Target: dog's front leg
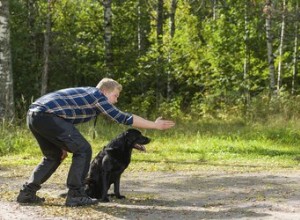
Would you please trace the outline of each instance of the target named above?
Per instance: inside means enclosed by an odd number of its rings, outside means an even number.
[[[112,168],[112,165],[109,156],[105,156],[103,159],[102,166],[103,170],[102,171],[102,187],[101,192],[102,190],[101,197],[101,201],[104,202],[109,202],[108,193],[108,192],[110,185],[110,176]]]
[[[109,184],[110,172],[108,172],[104,171],[102,174],[102,191],[101,195],[102,193],[101,200],[103,202],[109,202],[108,193],[109,188]]]
[[[121,174],[117,179],[116,177],[116,181],[114,183],[114,193],[116,197],[116,198],[121,199],[127,198],[126,197],[120,194],[120,180]]]

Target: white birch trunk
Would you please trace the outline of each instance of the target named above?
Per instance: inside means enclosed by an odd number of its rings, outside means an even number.
[[[50,9],[51,0],[48,0],[47,18],[46,25],[46,31],[44,34],[44,47],[43,51],[44,55],[44,66],[42,74],[41,85],[41,95],[42,95],[46,94],[48,85],[48,78],[49,60],[49,46],[51,31],[51,7]]]
[[[175,25],[175,17],[177,5],[177,0],[173,0],[171,1],[170,18],[169,24],[170,26],[170,42],[172,42],[173,36],[174,38],[176,28]],[[170,48],[168,56],[168,64],[167,81],[167,100],[170,100],[171,92],[172,94],[171,81],[171,67],[172,55],[173,51],[172,48],[172,44],[170,44]]]
[[[213,20],[216,20],[217,18],[217,11],[218,13],[217,6],[217,0],[213,0],[212,3],[213,1]]]
[[[157,3],[157,8],[156,27],[156,36],[158,48],[157,68],[156,71],[156,108],[157,110],[160,104],[161,96],[161,95],[163,80],[164,73],[162,72],[164,71],[163,66],[163,53],[162,49],[163,45],[163,16],[164,10],[163,8],[164,4],[164,0],[158,0]]]
[[[293,69],[292,86],[292,94],[294,94],[296,89],[296,80],[298,72],[298,67],[297,69],[298,61],[298,57],[299,55],[298,50],[298,46],[299,26],[299,22],[297,19],[294,24],[295,29],[294,31],[295,35],[294,40],[294,46],[293,63]],[[296,19],[297,18],[299,17],[299,3],[297,0],[295,10]]]
[[[111,6],[112,0],[103,0],[104,12],[104,37],[105,51],[106,71],[107,76],[112,77],[112,71],[113,63],[112,58],[113,60],[112,47],[111,43],[112,35],[112,13]]]
[[[285,30],[286,11],[286,0],[283,0],[283,10],[282,15],[281,32],[280,40],[279,53],[279,60],[278,67],[277,90],[277,94],[281,93],[280,92],[281,83],[282,65],[283,47],[284,42]]]
[[[249,59],[250,61],[249,54],[248,44],[249,38],[249,26],[248,13],[249,1],[247,0],[245,0],[244,10],[244,17],[245,31],[244,40],[245,38],[244,47],[245,52],[244,63],[244,72],[243,77],[244,83],[243,81],[244,87],[244,93],[245,105],[248,106],[250,101],[249,88],[249,81],[248,77],[249,67]]]
[[[14,114],[14,106],[13,85],[12,68],[11,59],[10,36],[10,32],[8,23],[9,17],[9,0],[0,0],[0,118],[5,119],[13,118]]]
[[[270,82],[269,84],[270,90],[270,94],[273,95],[275,91],[275,69],[274,65],[273,46],[273,38],[271,30],[272,22],[272,4],[270,0],[267,0],[264,8],[264,12],[266,16],[266,30],[267,48],[268,61],[269,69],[269,78]]]
[[[139,58],[140,56],[143,48],[142,39],[142,24],[141,26],[142,21],[141,16],[142,16],[141,9],[141,0],[139,0],[137,8],[138,25],[137,30],[138,50]]]

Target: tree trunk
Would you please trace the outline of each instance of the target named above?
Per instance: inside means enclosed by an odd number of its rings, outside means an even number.
[[[163,67],[163,53],[162,49],[163,45],[163,12],[164,14],[163,7],[164,1],[162,0],[158,0],[157,9],[157,16],[156,20],[157,24],[156,25],[157,43],[158,53],[157,63],[156,78],[156,107],[158,108],[160,104],[162,87],[163,87],[163,78],[164,74]]]
[[[213,4],[212,8],[213,12],[213,20],[216,20],[217,18],[217,11],[218,13],[217,6],[217,0],[212,0],[212,4]]]
[[[299,24],[299,3],[297,0],[296,4],[295,11],[296,20],[295,18],[294,28],[295,26],[294,35],[295,33],[294,42],[294,46],[293,63],[293,69],[292,86],[292,94],[294,94],[296,90],[296,86],[298,71],[297,64],[298,66],[298,48]]]
[[[48,82],[48,78],[49,60],[49,46],[51,31],[51,0],[48,0],[47,11],[46,30],[44,34],[44,48],[43,52],[44,56],[44,65],[42,74],[41,85],[41,95],[42,95],[46,94],[47,90]]]
[[[271,0],[266,0],[266,4],[265,5],[264,10],[263,10],[266,16],[266,28],[267,48],[268,61],[269,69],[269,78],[270,82],[269,83],[270,91],[270,95],[273,96],[275,92],[275,69],[274,65],[273,46],[273,38],[271,30],[272,24],[272,9],[273,9]]]
[[[5,119],[14,117],[14,104],[13,87],[12,66],[11,59],[10,36],[10,31],[8,22],[9,20],[9,0],[0,0],[0,44],[1,48],[0,53],[0,118]]]
[[[281,83],[282,79],[281,80],[282,68],[282,62],[284,42],[285,30],[286,11],[286,0],[283,0],[283,8],[282,15],[281,32],[280,40],[279,51],[279,57],[278,70],[277,87],[277,94],[281,93],[280,92]]]
[[[36,34],[34,30],[35,24],[36,23],[35,18],[36,20],[35,4],[36,0],[28,0],[27,2],[28,20],[28,28],[30,32],[31,42],[30,40],[31,46],[33,51],[37,51],[36,38]]]
[[[244,45],[245,54],[244,61],[244,71],[243,75],[244,87],[244,100],[246,108],[249,106],[250,99],[249,90],[249,78],[248,74],[249,70],[249,62],[250,58],[248,45],[249,39],[249,19],[248,15],[249,7],[249,1],[247,0],[245,0],[244,11],[245,34],[244,37],[245,40]]]
[[[112,13],[111,6],[112,0],[103,0],[104,12],[104,36],[105,52],[106,72],[107,76],[112,77],[113,77],[113,71],[112,73],[113,65],[113,60],[112,45],[111,41],[112,37]]]
[[[138,1],[137,12],[138,21],[137,34],[138,52],[138,56],[140,57],[142,52],[144,49],[143,36],[142,19],[142,10],[141,12],[142,6],[142,1],[140,0]]]
[[[171,65],[172,59],[172,54],[173,50],[172,49],[172,40],[175,34],[176,27],[175,24],[175,16],[177,5],[178,0],[172,0],[171,4],[170,15],[170,24],[169,22],[170,28],[170,48],[168,56],[168,65],[167,82],[167,100],[170,100],[171,95],[172,91],[171,82],[171,75],[172,69]]]

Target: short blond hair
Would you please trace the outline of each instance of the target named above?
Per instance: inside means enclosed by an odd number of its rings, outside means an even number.
[[[116,81],[110,78],[103,78],[98,84],[96,87],[100,90],[102,91],[106,91],[111,92],[115,89],[118,89],[120,92],[122,89],[122,85],[120,84]]]

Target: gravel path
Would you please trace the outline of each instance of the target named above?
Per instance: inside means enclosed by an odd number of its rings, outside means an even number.
[[[285,219],[289,220],[300,219],[300,171],[296,170],[283,171],[242,173],[217,171],[207,172],[202,171],[188,172],[125,172],[121,181],[121,193],[126,196],[126,200],[113,200],[109,203],[102,203],[89,207],[68,208],[64,206],[64,199],[57,196],[65,187],[63,182],[65,178],[63,172],[52,177],[40,190],[39,195],[46,197],[45,205],[20,205],[14,201],[20,187],[28,173],[12,175],[13,171],[9,169],[0,169],[0,184],[1,190],[0,219],[70,219],[174,219],[280,219]]]

